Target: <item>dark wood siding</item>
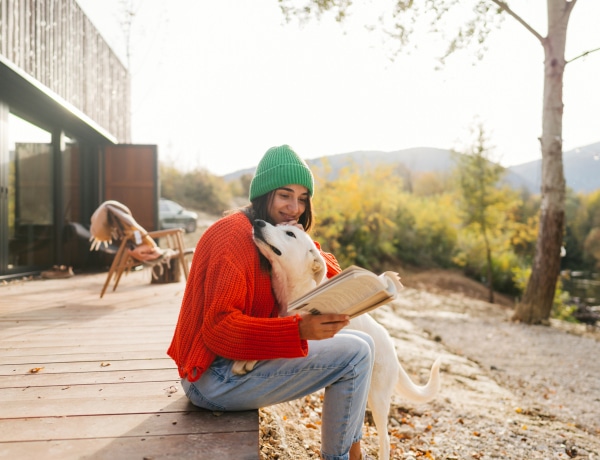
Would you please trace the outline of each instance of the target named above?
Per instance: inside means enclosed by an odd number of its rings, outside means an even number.
[[[104,162],[104,200],[117,200],[129,207],[136,221],[148,231],[156,229],[158,219],[157,212],[158,195],[157,148],[153,145],[115,145],[105,147]]]

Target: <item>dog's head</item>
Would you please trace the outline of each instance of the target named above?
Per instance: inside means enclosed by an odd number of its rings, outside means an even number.
[[[271,263],[272,271],[271,275],[275,294],[280,305],[287,307],[288,303],[306,292],[321,283],[326,274],[326,266],[323,258],[311,238],[304,231],[293,225],[282,225],[274,226],[262,220],[257,219],[254,223],[253,230],[253,239],[259,250]]]

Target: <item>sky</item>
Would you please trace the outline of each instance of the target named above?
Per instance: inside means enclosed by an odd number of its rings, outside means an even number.
[[[543,77],[543,50],[540,43],[510,16],[490,38],[484,58],[477,62],[472,51],[461,51],[451,57],[442,70],[435,70],[445,41],[422,30],[415,36],[414,47],[392,59],[394,41],[386,38],[379,27],[370,29],[387,0],[368,0],[369,8],[355,11],[341,26],[328,16],[308,24],[286,23],[275,0],[76,0],[129,70],[132,78],[132,143],[158,145],[159,160],[183,171],[203,168],[219,176],[256,165],[266,150],[274,145],[289,144],[305,159],[363,150],[393,151],[416,147],[461,148],[469,144],[469,132],[477,125],[484,126],[495,159],[506,167],[542,158],[538,139],[541,133]],[[565,152],[600,141],[600,51],[566,65],[564,88],[563,148]],[[567,60],[600,46],[600,0],[580,0],[572,12],[567,39]],[[510,3],[543,36],[546,32],[546,0]],[[129,49],[123,31],[124,3],[132,4],[133,17]]]

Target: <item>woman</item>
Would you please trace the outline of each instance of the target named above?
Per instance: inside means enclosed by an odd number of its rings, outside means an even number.
[[[260,218],[274,224],[295,224],[309,231],[313,222],[311,201],[314,185],[312,173],[304,161],[287,145],[270,148],[260,161],[250,187],[250,205],[219,220],[206,230],[196,247],[176,329],[168,353],[177,364],[186,395],[194,405],[210,410],[229,411],[255,409],[299,398],[325,388],[325,395],[322,414],[321,457],[327,460],[361,460],[360,440],[373,361],[373,342],[369,336],[358,331],[342,330],[350,321],[346,315],[315,315],[278,317],[278,306],[272,292],[268,263],[259,252],[252,239],[252,221]],[[246,375],[234,375],[231,370],[234,360],[260,360],[255,368]],[[327,263],[329,277],[339,273],[340,267],[332,254],[323,253]]]

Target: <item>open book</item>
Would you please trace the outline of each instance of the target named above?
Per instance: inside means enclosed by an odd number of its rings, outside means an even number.
[[[324,314],[329,313],[346,314],[353,318],[378,307],[394,299],[403,287],[397,273],[391,272],[385,272],[380,275],[376,275],[368,270],[354,265],[347,268],[337,275],[327,280],[306,294],[292,302],[288,307],[288,313],[309,312],[313,314]]]

